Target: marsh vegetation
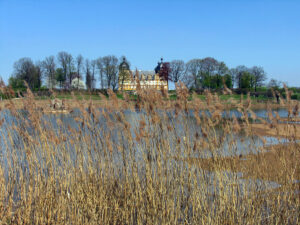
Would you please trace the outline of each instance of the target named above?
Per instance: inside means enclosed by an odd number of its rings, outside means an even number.
[[[173,101],[166,101],[168,93],[161,93],[151,90],[139,90],[137,100],[133,102],[125,92],[123,99],[118,98],[111,90],[108,98],[101,96],[101,107],[95,105],[93,99],[85,100],[73,99],[70,115],[48,114],[46,108],[39,105],[29,89],[25,98],[20,99],[21,107],[9,99],[1,110],[0,159],[0,221],[4,224],[299,224],[299,213],[300,169],[299,165],[300,149],[298,138],[299,103],[288,98],[281,101],[281,107],[285,109],[286,117],[283,121],[278,113],[272,113],[271,108],[266,108],[269,117],[260,117],[252,109],[250,96],[242,100],[231,99],[229,94],[227,101],[234,106],[239,115],[230,113],[218,96],[207,92],[205,99],[195,98],[192,102],[188,102],[189,92],[183,85],[178,85],[176,92],[177,98]],[[255,124],[260,124],[260,128],[266,130],[275,129],[272,134],[255,129]],[[275,132],[284,132],[284,137]]]

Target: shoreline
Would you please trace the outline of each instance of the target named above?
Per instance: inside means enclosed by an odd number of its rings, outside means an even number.
[[[137,104],[136,100],[109,99],[100,100],[86,99],[79,100],[77,99],[62,99],[67,107],[71,109],[78,107],[78,102],[85,107],[87,107],[91,104],[96,107],[102,107],[107,106],[112,104],[108,102],[113,102],[120,107],[129,108],[133,107]],[[241,108],[248,107],[248,102],[247,104],[245,99],[242,103],[235,100],[231,101],[223,100],[212,102],[208,104],[206,100],[195,99],[186,102],[186,107],[189,109],[201,110],[205,109],[209,109],[217,105],[221,106],[225,110],[237,109],[239,107]],[[288,107],[284,104],[280,104],[272,102],[251,102],[249,109],[254,110],[271,108],[269,109],[285,109]],[[25,108],[25,103],[28,99],[26,98],[15,98],[13,99],[0,101],[0,107],[3,109],[8,108],[9,103],[13,103],[16,109],[20,109]],[[165,104],[157,104],[156,106],[160,108],[170,108],[174,107],[179,100],[173,100],[159,100]],[[50,98],[48,99],[35,99],[34,102],[38,107],[48,107],[50,104]],[[293,108],[299,102],[294,100],[290,102],[293,104]],[[300,121],[299,118],[296,122]]]

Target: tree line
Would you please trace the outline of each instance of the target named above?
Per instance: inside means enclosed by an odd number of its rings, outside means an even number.
[[[243,65],[238,66],[235,68],[228,68],[226,64],[211,57],[207,57],[202,59],[193,59],[185,63],[181,60],[175,60],[170,63],[170,74],[171,78],[174,82],[183,81],[188,87],[196,89],[216,89],[223,88],[225,84],[229,89],[234,87],[242,89],[256,89],[264,85],[267,78],[266,73],[262,67],[256,66],[249,68]],[[273,84],[278,84],[278,82],[273,79]]]
[[[61,51],[56,56],[50,56],[41,61],[34,62],[29,58],[22,58],[15,62],[13,66],[14,70],[12,75],[9,79],[9,83],[14,89],[25,88],[24,80],[26,81],[31,89],[39,89],[43,84],[50,89],[58,87],[62,89],[79,89],[86,88],[90,90],[95,88],[97,81],[99,89],[108,89],[117,90],[118,86],[118,80],[121,75],[119,72],[119,65],[124,56],[119,58],[113,55],[110,55],[91,60],[85,58],[79,54],[76,58],[67,52]],[[243,65],[238,66],[235,68],[230,68],[223,62],[210,57],[200,59],[192,59],[185,63],[183,60],[174,60],[168,63],[168,79],[176,83],[180,81],[184,83],[188,88],[196,90],[205,89],[220,89],[225,85],[229,88],[235,88],[256,90],[258,87],[262,87],[267,79],[266,73],[262,67],[256,66],[249,68]],[[280,86],[280,82],[273,79],[267,84],[272,87]]]
[[[95,60],[86,59],[80,54],[76,57],[74,57],[68,53],[63,51],[58,53],[56,57],[52,56],[46,57],[44,60],[34,63],[31,58],[26,57],[22,58],[15,62],[13,66],[14,70],[12,75],[9,79],[9,83],[14,89],[25,88],[24,80],[26,81],[31,89],[39,89],[44,84],[47,88],[52,89],[58,87],[62,89],[77,89],[85,87],[90,90],[96,88],[96,77],[99,77],[100,85],[101,90],[109,88],[116,90],[118,83],[118,65],[120,60],[115,56],[111,55],[94,59]],[[83,78],[85,78],[85,83],[83,83]]]

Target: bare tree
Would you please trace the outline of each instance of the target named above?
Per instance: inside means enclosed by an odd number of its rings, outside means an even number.
[[[62,89],[65,83],[65,77],[64,72],[62,68],[57,68],[55,72],[56,81],[60,84],[59,85],[60,89]]]
[[[96,66],[99,72],[100,86],[101,89],[104,89],[105,85],[104,82],[105,84],[104,73],[104,69],[102,61],[102,59],[100,56],[96,61]]]
[[[112,87],[113,90],[115,90],[117,86],[118,82],[118,60],[115,56],[111,55],[110,56],[106,56],[102,58],[103,70],[105,77],[106,75],[107,84],[108,88]]]
[[[57,59],[62,69],[63,75],[63,80],[65,80],[66,82],[67,76],[67,71],[68,73],[67,65],[67,61],[68,53],[66,52],[59,52],[57,56]]]
[[[228,74],[229,70],[225,63],[223,62],[219,62],[217,65],[216,71],[217,69],[217,74],[222,75],[220,76],[224,76],[227,72]]]
[[[217,70],[218,62],[217,60],[211,57],[207,57],[203,59],[202,58],[203,70],[209,74],[212,74]]]
[[[219,79],[217,79],[217,87],[220,87],[220,84],[219,81],[220,83],[223,78],[224,80],[224,76],[229,72],[229,70],[225,63],[223,62],[219,62],[216,67],[216,73]]]
[[[89,60],[87,59],[86,58],[85,68],[86,84],[87,89],[90,90],[91,90],[92,86],[92,82],[91,71],[91,65]]]
[[[69,89],[71,86],[71,85],[74,73],[74,63],[73,58],[71,54],[68,54],[67,61],[67,69],[68,67],[67,79],[68,83],[67,84]]]
[[[47,82],[47,84],[48,88],[52,89],[55,86],[56,82],[56,69],[55,60],[54,56],[48,56],[50,57],[46,57],[44,61],[42,61],[42,66]]]
[[[242,88],[242,77],[244,73],[245,75],[245,72],[249,72],[249,68],[247,68],[247,67],[243,65],[238,65],[240,66],[235,67],[237,68],[231,69],[231,73],[234,74],[235,80],[236,83],[238,88]]]
[[[94,89],[95,87],[95,81],[96,83],[95,74],[97,62],[96,60],[92,60],[91,63],[91,89]]]
[[[63,52],[59,52],[57,56],[58,61],[63,70],[64,80],[65,78],[66,82],[65,87],[69,87],[71,86],[73,70],[73,59],[72,55],[66,52],[62,51]]]
[[[208,79],[206,83],[207,83],[208,88],[212,87],[211,86],[211,76],[215,74],[216,74],[219,63],[217,60],[211,57],[207,57],[201,60],[202,68],[203,70],[201,74],[202,78],[202,80],[205,80],[206,77],[203,76],[207,76]]]
[[[37,61],[35,64],[34,81],[33,79],[34,85],[35,88],[40,88],[42,86],[43,72],[42,63],[41,61]]]
[[[255,90],[256,92],[257,87],[261,87],[266,79],[267,79],[266,74],[263,68],[261,67],[255,66],[250,69],[250,70],[254,77],[254,81],[253,82]]]
[[[281,87],[282,86],[282,82],[275,79],[271,79],[268,84],[267,86],[270,88],[277,89]]]
[[[76,58],[77,75],[78,76],[77,79],[77,90],[79,86],[79,81],[81,78],[81,73],[83,65],[83,61],[84,59],[82,55],[80,53]]]
[[[202,70],[202,66],[201,59],[192,59],[186,63],[186,67],[184,76],[184,83],[189,87],[194,87],[195,89],[199,89],[200,85],[200,75]]]
[[[176,83],[183,78],[185,67],[184,61],[182,60],[174,60],[170,62],[170,77],[172,81]]]

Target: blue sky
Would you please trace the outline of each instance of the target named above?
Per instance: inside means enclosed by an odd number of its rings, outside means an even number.
[[[97,1],[87,0],[83,1],[51,0],[0,0],[0,74],[6,82],[13,71],[13,63],[22,57],[31,57],[34,61],[43,60],[46,56],[55,55],[60,51],[66,51],[76,56],[80,53],[85,57],[91,59],[111,54],[118,56],[125,55],[131,63],[133,68],[152,70],[162,55],[167,62],[177,58],[186,61],[195,58],[201,58],[209,56],[225,62],[230,67],[241,65],[252,66],[256,65],[264,67],[269,77],[288,82],[289,86],[300,86],[300,0],[271,1],[267,0],[260,0],[197,1],[186,0],[160,1],[129,1]]]

